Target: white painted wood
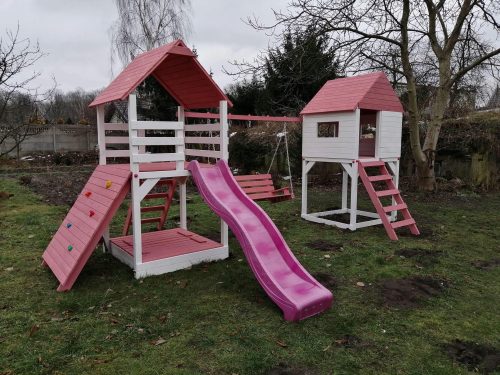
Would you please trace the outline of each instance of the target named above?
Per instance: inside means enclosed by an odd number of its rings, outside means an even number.
[[[377,155],[381,158],[396,158],[400,157],[401,153],[402,125],[402,113],[396,112],[380,111],[377,118],[377,130],[378,146]]]
[[[139,121],[135,120],[131,122],[129,118],[130,125],[131,124],[130,128],[136,130],[181,130],[184,126],[183,122],[179,121]]]
[[[139,152],[139,146],[130,145],[130,159],[131,161],[130,166],[132,174],[132,216],[134,259],[134,269],[138,268],[142,262],[142,238],[141,217],[140,180],[137,176],[139,172],[139,166],[133,159],[135,153],[136,156]],[[130,94],[129,97],[128,108],[129,130],[129,138],[138,137],[137,130],[132,127],[132,124],[137,121],[137,103],[135,94]]]
[[[308,190],[308,163],[305,159],[302,162],[302,175],[301,182],[302,186],[301,187],[302,191],[301,198],[301,212],[302,216],[306,215],[307,214],[308,204],[307,198]]]
[[[98,138],[99,158],[99,165],[106,165],[106,147],[105,138],[104,115],[104,105],[98,105],[96,109],[97,115],[97,134]]]
[[[324,211],[320,212],[310,213],[308,214],[310,215],[318,217],[327,216],[338,214],[343,214],[348,212],[348,210],[346,209],[335,209],[337,210]]]
[[[348,200],[348,182],[349,176],[345,168],[343,168],[342,173],[342,202],[341,206],[343,210],[345,210],[349,207],[347,206]]]
[[[344,223],[331,220],[318,217],[314,216],[310,214],[305,214],[301,215],[302,218],[308,221],[319,223],[327,225],[334,226],[338,227],[342,229],[348,229],[349,225]]]
[[[145,197],[157,183],[160,179],[158,178],[153,178],[155,179],[150,179],[144,180],[142,184],[140,186],[139,190],[137,194],[137,197],[141,202]]]
[[[315,161],[309,161],[308,163],[307,161],[306,169],[306,173],[309,173],[312,168],[313,168],[316,163]]]
[[[222,158],[222,152],[220,151],[205,150],[201,150],[191,149],[185,148],[185,152],[183,153],[187,156],[204,157],[209,157],[218,159]]]
[[[185,137],[184,140],[186,144],[220,144],[223,142],[222,141],[221,137]]]
[[[180,215],[179,213],[180,219],[180,227],[187,230],[187,196],[186,181],[184,181],[184,182],[180,184],[179,191],[179,207]]]
[[[129,137],[127,136],[105,136],[105,143],[108,144],[129,144]]]
[[[221,125],[219,123],[215,123],[213,124],[206,124],[202,125],[198,124],[191,125],[187,124],[184,127],[184,131],[190,132],[193,131],[198,131],[202,132],[207,131],[212,131],[219,132],[223,129],[221,129]]]
[[[183,140],[182,138],[172,137],[132,137],[131,140],[131,144],[136,145],[172,145],[179,145],[184,144]]]
[[[371,220],[365,221],[358,223],[356,223],[356,225],[355,229],[358,229],[366,227],[371,226],[382,224],[382,221],[379,219],[374,219],[376,220]]]
[[[190,175],[189,171],[182,169],[182,170],[160,171],[139,172],[138,175],[139,179],[160,178],[164,178],[185,177],[190,176]]]
[[[104,127],[106,131],[127,131],[128,133],[128,124],[124,123],[104,123]]]
[[[393,181],[396,188],[399,189],[399,169],[400,161],[399,160],[395,161],[387,162],[386,164],[389,168],[393,175]],[[395,221],[397,220],[398,212],[396,211],[392,211],[390,215],[390,219],[391,221]],[[396,205],[397,204],[393,196],[392,198],[392,205]]]
[[[127,159],[130,155],[130,151],[128,150],[106,150],[106,156],[107,158],[116,157],[127,157]]]
[[[228,115],[228,105],[227,101],[223,100],[224,101],[220,101],[219,109],[221,130],[220,134],[222,142],[220,146],[221,152],[221,156],[220,156],[223,160],[228,161],[229,157],[229,153],[228,149],[229,139]]]
[[[132,163],[140,163],[159,162],[180,161],[184,161],[184,153],[159,153],[155,154],[132,154]],[[130,147],[135,147],[134,145]]]
[[[357,118],[357,111],[351,112],[342,112],[322,114],[308,115],[304,115],[302,125],[303,131],[302,155],[306,158],[334,158],[347,159],[348,162],[358,158],[359,138],[359,118]],[[318,137],[317,127],[318,122],[330,122],[333,121],[339,121],[339,136],[335,138],[326,138]]]
[[[182,106],[178,106],[177,113],[178,117],[178,121],[183,124],[182,128],[175,131],[175,134],[178,139],[183,139],[184,137],[184,132],[185,116],[184,109]],[[184,159],[176,161],[176,170],[180,171],[185,169],[185,155],[184,155]],[[180,153],[184,154],[185,148],[185,143],[176,146],[175,149],[176,153]]]
[[[146,130],[142,129],[138,130],[137,129],[137,134],[139,138],[147,137],[146,136]],[[139,145],[139,154],[143,154],[146,153],[146,146],[144,145]],[[132,139],[135,138],[134,136]]]
[[[358,181],[358,163],[352,163],[351,185],[350,208],[350,219],[349,230],[356,230],[357,210],[357,203]]]

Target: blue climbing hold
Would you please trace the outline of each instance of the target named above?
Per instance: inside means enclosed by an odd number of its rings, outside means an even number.
[[[66,227],[68,228],[68,229],[72,227],[72,224],[71,223],[67,223]]]

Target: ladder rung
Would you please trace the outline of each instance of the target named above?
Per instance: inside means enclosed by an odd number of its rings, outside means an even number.
[[[149,199],[166,198],[168,195],[167,191],[162,193],[154,193],[148,194],[143,198],[145,199]]]
[[[385,162],[381,161],[367,161],[365,162],[360,162],[360,164],[364,167],[371,167],[384,166],[385,164]]]
[[[392,176],[390,175],[378,175],[376,176],[370,176],[368,177],[371,183],[372,182],[388,180],[391,180],[392,178]]]
[[[406,209],[407,207],[408,206],[404,203],[400,204],[398,204],[385,207],[384,208],[385,213],[395,211]]]
[[[143,207],[141,208],[141,212],[147,212],[158,211],[162,211],[166,208],[165,207],[164,205],[157,205],[155,206],[151,206]]]
[[[144,224],[151,223],[160,222],[161,218],[160,217],[154,218],[146,218],[141,220],[141,223]]]
[[[391,226],[395,229],[400,227],[409,226],[415,224],[415,220],[412,218],[410,219],[408,219],[391,223]]]
[[[398,195],[400,193],[398,189],[388,189],[390,190],[376,191],[376,195],[379,197],[387,196],[392,195]]]

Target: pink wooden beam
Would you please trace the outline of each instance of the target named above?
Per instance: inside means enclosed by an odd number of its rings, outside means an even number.
[[[264,121],[285,122],[298,123],[302,122],[301,117],[273,116],[262,116],[246,115],[242,115],[228,114],[228,119],[231,120],[256,121]],[[185,117],[190,118],[213,119],[219,119],[219,114],[210,113],[192,112],[185,112]]]

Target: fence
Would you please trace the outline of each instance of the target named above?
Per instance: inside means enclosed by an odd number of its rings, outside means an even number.
[[[97,130],[95,125],[29,125],[27,128],[28,135],[20,145],[19,155],[24,156],[34,152],[53,152],[76,151],[85,151],[94,150],[97,145]],[[8,139],[0,145],[0,154],[10,149],[15,143],[12,139]],[[2,133],[6,133],[8,129],[0,127],[0,140],[2,137]],[[8,155],[13,156],[17,156],[17,149],[15,149]]]

